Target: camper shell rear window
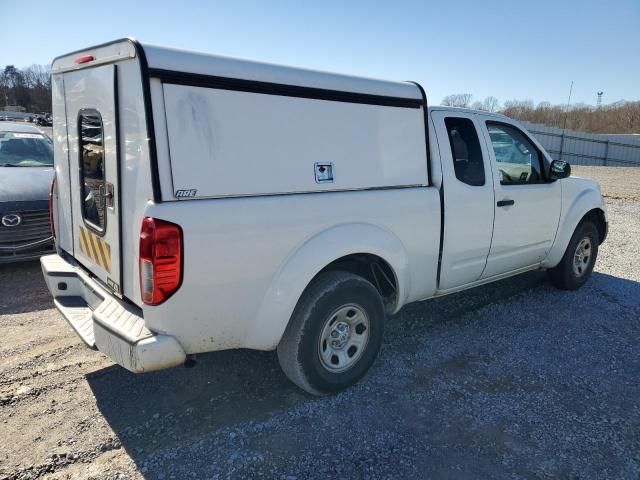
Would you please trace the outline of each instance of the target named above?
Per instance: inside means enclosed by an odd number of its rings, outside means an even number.
[[[78,119],[79,138],[80,172],[82,216],[88,227],[99,234],[104,234],[106,223],[105,209],[106,205],[105,188],[104,137],[103,121],[99,111],[92,109],[84,109],[79,112]]]

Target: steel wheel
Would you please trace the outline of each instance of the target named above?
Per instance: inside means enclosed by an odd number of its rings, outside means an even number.
[[[575,251],[573,261],[573,271],[576,277],[580,277],[587,271],[592,258],[592,245],[590,237],[584,237],[578,244]]]
[[[366,348],[369,338],[370,326],[368,317],[361,306],[354,304],[349,304],[341,307],[334,311],[326,320],[319,339],[318,350],[321,362],[324,368],[333,373],[343,372],[351,367],[359,360]]]
[[[358,382],[372,366],[379,352],[383,337],[385,314],[384,304],[378,291],[369,281],[353,273],[341,271],[328,271],[318,275],[309,285],[301,296],[277,349],[279,362],[283,370],[289,379],[304,390],[315,395],[325,395],[340,391]]]

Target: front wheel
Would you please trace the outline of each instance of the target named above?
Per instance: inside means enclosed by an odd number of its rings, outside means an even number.
[[[279,362],[284,372],[292,382],[311,394],[324,395],[340,391],[354,384],[364,376],[376,359],[382,340],[385,316],[383,302],[376,288],[365,279],[349,272],[331,271],[319,275],[307,288],[299,300],[277,350]]]
[[[566,251],[560,263],[555,267],[548,270],[548,276],[552,284],[559,288],[566,290],[574,290],[582,286],[589,278],[593,270],[598,253],[599,237],[596,226],[591,221],[585,221],[577,227],[570,241]]]

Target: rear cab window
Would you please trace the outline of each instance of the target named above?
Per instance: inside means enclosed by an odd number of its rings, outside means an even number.
[[[454,166],[455,175],[458,180],[471,186],[483,186],[485,183],[484,163],[478,135],[475,127],[473,121],[467,118],[453,117],[446,117],[445,121],[451,149]]]
[[[87,226],[99,234],[103,234],[106,227],[105,208],[106,204],[105,191],[105,178],[103,126],[102,118],[98,110],[81,110],[78,116],[80,164],[80,181],[82,189],[82,215]]]

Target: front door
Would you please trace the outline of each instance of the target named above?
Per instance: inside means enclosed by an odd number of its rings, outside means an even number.
[[[432,116],[436,129],[437,140],[440,153],[443,177],[444,223],[439,290],[448,290],[479,280],[484,269],[491,243],[494,215],[494,200],[493,179],[487,147],[479,131],[475,114],[446,111],[433,111]]]
[[[491,160],[494,168],[495,214],[492,244],[486,267],[481,277],[486,278],[539,264],[547,255],[556,235],[561,209],[561,186],[559,182],[549,182],[545,179],[543,154],[525,133],[511,124],[493,121],[485,117],[481,123],[484,136],[490,148]]]
[[[102,67],[87,68],[64,74],[64,85],[68,135],[73,234],[74,242],[73,254],[76,259],[95,275],[116,294],[121,293],[119,242],[118,154],[116,115],[116,65],[107,65]]]

